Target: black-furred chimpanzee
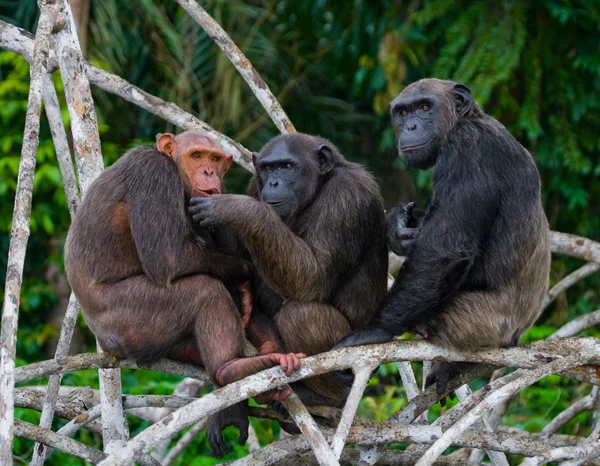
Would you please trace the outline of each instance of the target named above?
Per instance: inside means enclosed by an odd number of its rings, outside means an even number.
[[[391,104],[391,114],[398,141],[399,153],[408,166],[424,169],[434,166],[433,195],[406,261],[393,287],[369,326],[346,337],[336,347],[352,346],[388,341],[408,330],[421,329],[433,342],[453,348],[474,350],[516,345],[522,335],[538,318],[547,289],[550,263],[549,230],[540,197],[540,178],[532,156],[508,132],[504,126],[478,108],[468,88],[462,84],[434,79],[425,79],[407,86]],[[437,365],[428,383],[436,382],[438,392],[444,392],[448,379],[457,369],[447,363]],[[392,230],[390,245],[399,244]],[[406,213],[400,207],[395,214],[401,217]]]
[[[288,374],[298,368],[303,354],[281,354],[273,351],[271,341],[278,341],[277,333],[251,317],[253,295],[248,283],[253,277],[253,269],[247,261],[220,246],[228,243],[225,232],[195,232],[186,210],[190,196],[213,198],[221,194],[223,176],[233,161],[215,142],[195,132],[186,132],[179,135],[163,134],[158,136],[156,147],[139,147],[131,150],[95,180],[79,208],[67,238],[65,253],[65,268],[73,290],[81,304],[85,320],[104,350],[116,356],[147,363],[164,356],[204,366],[214,384],[224,385],[279,363]],[[225,425],[236,425],[240,430],[240,442],[246,442],[248,426],[246,403],[240,403],[214,417],[208,424],[215,440],[211,444],[213,451]],[[245,324],[247,337],[263,352],[256,357],[244,358]],[[276,401],[290,395],[288,386],[271,394]]]
[[[370,320],[386,292],[387,274],[387,253],[384,210],[378,186],[371,176],[360,166],[346,160],[332,143],[319,137],[299,133],[279,136],[268,143],[259,154],[254,154],[254,164],[257,172],[249,188],[249,196],[225,195],[213,198],[192,198],[189,211],[202,226],[226,225],[234,229],[248,250],[259,275],[255,298],[256,308],[274,320],[286,350],[311,355],[327,351],[345,335],[366,325]],[[306,404],[341,405],[347,394],[347,386],[333,374],[306,380],[293,386],[294,390]]]

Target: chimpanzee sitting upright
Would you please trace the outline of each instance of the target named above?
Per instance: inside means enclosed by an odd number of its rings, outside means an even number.
[[[195,132],[186,132],[177,136],[170,134],[159,135],[156,147],[139,147],[131,150],[95,180],[79,208],[67,237],[65,253],[65,267],[71,285],[82,306],[84,318],[104,349],[118,357],[132,358],[140,362],[150,362],[164,356],[205,366],[213,383],[224,385],[279,363],[288,374],[299,367],[301,355],[273,353],[273,342],[278,341],[277,333],[251,317],[252,297],[247,283],[253,276],[251,264],[231,252],[218,248],[226,241],[218,232],[196,234],[186,212],[187,200],[192,196],[214,197],[221,194],[223,176],[233,161],[215,142]],[[247,438],[247,413],[243,402],[213,418],[209,425],[220,438],[220,429],[233,423],[240,428],[240,442]],[[244,323],[248,323],[247,336],[264,354],[244,359]],[[275,400],[286,398],[291,392],[288,387],[271,394]],[[235,300],[241,308],[243,319],[236,308]]]
[[[255,299],[256,305],[275,321],[286,351],[298,351],[310,355],[327,351],[346,334],[367,324],[386,292],[387,274],[387,254],[384,211],[378,187],[372,177],[360,166],[347,161],[333,144],[325,139],[304,134],[282,135],[269,142],[253,159],[257,173],[251,183],[248,196],[226,195],[210,198],[193,198],[189,204],[193,219],[203,226],[226,225],[235,230],[248,250],[259,275]],[[307,380],[292,387],[305,403],[340,405],[346,397],[347,387],[334,375],[326,375]]]
[[[391,104],[391,115],[398,139],[399,154],[409,166],[424,169],[434,166],[433,195],[406,261],[392,289],[369,326],[346,337],[336,347],[350,346],[389,341],[394,336],[419,327],[434,342],[459,349],[473,350],[516,345],[522,335],[538,318],[547,288],[550,262],[549,229],[540,198],[540,179],[533,158],[507,131],[501,124],[478,108],[468,88],[461,84],[434,79],[425,79],[409,85]],[[437,382],[437,392],[444,392],[453,367],[439,363],[428,383]],[[392,230],[391,245],[399,243]],[[400,207],[395,214],[401,216],[406,214]],[[408,225],[402,220],[400,227]]]

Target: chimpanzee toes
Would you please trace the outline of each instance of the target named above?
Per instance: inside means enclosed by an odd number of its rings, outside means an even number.
[[[332,350],[340,349],[340,348],[370,344],[383,343],[391,341],[393,338],[393,334],[390,334],[387,330],[380,328],[367,328],[352,333],[343,338],[340,342],[333,347]]]
[[[279,401],[275,401],[269,406],[273,409],[280,415],[284,417],[285,419],[289,418],[289,413],[282,403]]]
[[[209,426],[206,431],[206,437],[211,451],[211,455],[216,458],[221,458],[227,453],[228,449],[220,430],[213,428]]]
[[[283,422],[279,421],[279,424],[282,429],[289,434],[293,435],[297,435],[301,434],[301,430],[298,428],[294,422]]]

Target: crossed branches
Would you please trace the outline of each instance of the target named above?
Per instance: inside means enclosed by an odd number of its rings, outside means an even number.
[[[566,423],[584,410],[595,410],[600,418],[600,341],[593,338],[570,338],[600,322],[600,310],[568,323],[547,340],[515,348],[484,351],[476,353],[451,351],[423,341],[402,341],[325,353],[303,360],[303,367],[289,378],[277,367],[250,376],[197,399],[198,392],[209,383],[205,373],[196,367],[164,359],[144,368],[186,376],[172,396],[122,396],[119,368],[138,368],[137,363],[101,353],[67,356],[80,305],[72,294],[62,328],[55,359],[15,368],[16,336],[20,291],[29,227],[33,183],[42,101],[46,109],[71,215],[75,214],[80,198],[103,168],[94,105],[91,97],[90,83],[119,96],[184,129],[194,129],[218,140],[240,165],[253,172],[249,151],[191,114],[136,87],[121,78],[85,62],[77,40],[73,19],[67,0],[39,0],[40,18],[35,38],[27,32],[0,20],[0,47],[23,55],[31,64],[31,83],[13,218],[2,323],[0,375],[0,464],[11,464],[13,434],[39,442],[31,464],[42,464],[55,448],[94,464],[111,465],[129,464],[134,460],[143,465],[171,464],[203,428],[207,417],[229,406],[275,387],[335,370],[352,369],[356,376],[344,410],[320,407],[308,409],[293,395],[285,405],[304,435],[281,440],[256,451],[232,464],[288,464],[316,462],[321,465],[372,464],[381,459],[398,465],[479,464],[484,448],[494,466],[507,464],[504,452],[527,457],[523,464],[536,465],[559,460],[568,465],[600,463],[600,421],[587,438],[555,434]],[[540,434],[530,434],[518,429],[496,428],[512,395],[552,373],[594,385],[591,392],[553,419]],[[193,0],[176,0],[217,43],[236,67],[281,132],[296,131],[264,81],[222,28]],[[373,369],[386,362],[397,362],[408,403],[387,421],[378,423],[356,417],[357,408]],[[430,361],[434,360],[476,362],[481,364],[450,383],[447,391],[456,390],[461,402],[428,426],[426,412],[439,398],[432,387],[420,392],[409,361]],[[551,238],[553,252],[585,259],[588,263],[559,282],[547,295],[546,306],[575,283],[600,269],[600,242],[553,231]],[[79,186],[76,180],[60,110],[50,73],[58,68],[63,79],[70,117]],[[93,368],[100,370],[101,388],[99,393],[89,388],[60,387],[62,373]],[[473,394],[465,383],[496,368],[510,366],[519,370],[497,378]],[[156,422],[131,440],[123,413],[128,412]],[[81,428],[104,435],[104,452],[70,438]],[[14,406],[42,411],[40,427],[14,419]],[[50,375],[47,387],[14,388],[15,383]],[[475,449],[468,460],[458,454],[441,456],[449,445]],[[279,414],[266,408],[250,408],[253,416],[282,420]],[[188,426],[193,426],[167,454],[165,449],[173,436]],[[415,444],[404,452],[386,450],[391,442],[409,442]],[[54,416],[69,420],[57,433],[50,430]],[[391,271],[399,269],[402,261],[393,256]],[[344,449],[344,445],[357,445],[358,449]],[[473,426],[482,421],[483,429]]]

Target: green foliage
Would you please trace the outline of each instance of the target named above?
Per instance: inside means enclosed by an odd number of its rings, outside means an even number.
[[[210,0],[203,4],[251,60],[299,130],[331,138],[349,158],[367,165],[380,180],[386,204],[413,199],[423,207],[431,194],[431,173],[406,169],[396,155],[396,138],[389,124],[388,103],[408,83],[427,76],[466,82],[484,110],[500,120],[535,157],[542,177],[545,209],[553,229],[599,239],[600,159],[600,5],[596,0],[543,0],[503,2],[432,0],[412,2],[354,0],[350,3],[300,0],[281,2],[273,0]],[[105,0],[92,3],[87,45],[88,59],[153,94],[172,101],[255,151],[278,132],[246,85],[216,45],[175,2]],[[62,267],[61,247],[70,221],[48,126],[42,117],[33,202],[32,231],[25,269],[18,340],[18,365],[48,358],[45,346],[59,334],[56,326],[47,323],[58,298],[54,286],[44,277],[51,266]],[[0,52],[0,232],[0,279],[3,283],[29,84],[29,64],[8,52]],[[121,99],[94,88],[106,166],[111,164],[128,148],[152,140],[157,132],[174,131],[174,127]],[[590,390],[588,386],[552,376],[521,392],[505,418],[505,423],[539,432],[550,418]],[[598,309],[600,277],[595,274],[561,295],[523,339],[527,342],[546,337],[570,319]],[[402,407],[406,401],[395,364],[386,364],[373,374],[358,413],[380,421]],[[179,378],[142,371],[123,371],[124,388],[130,393],[171,393]],[[35,27],[37,10],[36,0],[0,0],[0,18],[32,31]],[[214,465],[203,434],[175,464]],[[579,260],[555,257],[550,282],[555,283],[583,264]],[[252,419],[261,444],[269,443],[280,435],[277,423]],[[236,166],[226,178],[228,192],[244,192],[250,175]],[[64,384],[98,387],[96,370],[66,374]],[[563,433],[586,434],[592,421],[589,413],[583,413],[562,429]],[[234,449],[223,462],[244,455],[248,448],[237,446],[235,429],[229,429],[225,436]],[[31,454],[32,442],[16,439],[16,451],[25,458]],[[82,431],[76,438],[98,448],[102,442],[98,437]],[[55,454],[48,464],[82,464],[66,455]],[[40,414],[18,409],[18,417],[37,423]],[[93,340],[82,322],[83,343],[93,348]],[[134,434],[147,424],[130,418]],[[437,405],[429,412],[431,421],[444,410]],[[600,330],[592,329],[584,334],[600,337]],[[485,380],[474,381],[473,388],[483,386]],[[62,89],[59,77],[54,75],[55,84]],[[64,119],[68,125],[68,115],[63,104]]]

